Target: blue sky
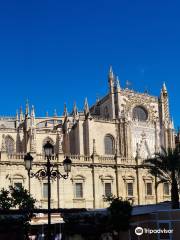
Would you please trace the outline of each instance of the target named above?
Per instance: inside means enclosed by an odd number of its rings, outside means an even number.
[[[83,107],[84,98],[87,96],[90,104],[94,102],[97,95],[101,97],[106,93],[108,88],[107,79],[107,74],[110,63],[121,82],[123,88],[127,79],[132,83],[132,88],[138,91],[143,91],[148,88],[149,92],[155,95],[159,95],[162,84],[166,82],[170,97],[171,110],[176,126],[180,125],[179,103],[180,99],[180,28],[180,3],[176,1],[146,1],[142,0],[134,1],[108,0],[88,1],[79,0],[23,1],[6,0],[1,2],[0,9],[0,81],[1,85],[0,104],[0,115],[13,115],[20,105],[24,106],[27,98],[31,104],[35,105],[37,115],[45,115],[46,110],[52,115],[56,107],[58,114],[62,114],[64,101],[66,103],[70,111],[75,100],[79,108]]]

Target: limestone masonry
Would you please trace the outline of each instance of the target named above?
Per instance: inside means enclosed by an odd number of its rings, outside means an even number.
[[[108,76],[109,90],[106,96],[96,102],[93,106],[89,107],[86,98],[83,112],[79,111],[74,103],[72,114],[68,114],[66,105],[64,109],[64,115],[60,117],[55,112],[53,117],[36,117],[33,105],[30,112],[28,102],[24,114],[21,108],[14,118],[0,117],[0,146],[1,150],[0,159],[0,188],[7,187],[11,185],[18,187],[22,185],[28,189],[28,177],[27,172],[24,167],[24,157],[25,153],[30,152],[34,158],[32,170],[34,173],[41,168],[45,162],[43,146],[48,140],[54,147],[54,153],[51,161],[54,165],[54,168],[58,169],[63,173],[62,161],[64,160],[64,156],[68,155],[72,161],[72,170],[68,180],[56,180],[51,182],[52,190],[51,206],[54,208],[60,207],[65,208],[83,207],[88,208],[101,208],[106,207],[105,197],[111,194],[130,200],[135,204],[143,204],[154,203],[167,200],[170,200],[170,191],[168,183],[160,184],[155,191],[155,179],[142,164],[144,158],[152,157],[154,153],[160,150],[162,146],[166,148],[175,146],[174,126],[169,113],[168,93],[164,83],[159,98],[150,95],[146,93],[138,93],[127,88],[122,89],[118,80],[113,73],[111,67]],[[38,201],[37,206],[43,208],[47,207],[47,180],[31,178],[31,193]]]

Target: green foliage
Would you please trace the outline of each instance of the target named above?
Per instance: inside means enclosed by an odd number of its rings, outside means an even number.
[[[13,208],[13,199],[12,199],[10,195],[9,197],[9,191],[4,189],[4,187],[0,192],[0,209],[7,210],[9,210],[12,206]]]
[[[178,145],[175,149],[170,148],[166,150],[163,147],[161,153],[155,153],[155,154],[154,158],[148,159],[144,161],[144,164],[149,168],[149,172],[160,180],[157,182],[157,186],[160,183],[166,182],[170,182],[171,184],[171,196],[172,208],[179,208],[179,191],[178,186],[180,175],[180,150]]]
[[[22,188],[18,188],[18,189],[11,186],[10,189],[10,191],[14,206],[17,207],[22,210],[28,211],[32,211],[34,209],[36,200],[29,194],[27,190],[21,187]]]
[[[8,190],[2,189],[0,192],[0,209],[3,210],[18,209],[23,211],[23,225],[22,225],[25,237],[25,239],[28,239],[28,235],[27,237],[29,226],[29,222],[33,216],[33,211],[35,207],[35,204],[36,200],[29,194],[27,190],[22,187],[18,188],[17,188],[10,186]],[[12,223],[12,219],[8,221],[11,226]]]
[[[129,229],[130,225],[130,220],[132,211],[132,207],[129,201],[124,201],[120,198],[116,197],[110,197],[109,199],[111,202],[110,206],[108,208],[109,213],[110,213],[109,217],[109,221],[113,229],[114,230],[118,232],[121,231],[126,231]]]

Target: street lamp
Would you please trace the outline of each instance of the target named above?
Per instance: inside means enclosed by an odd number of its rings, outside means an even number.
[[[29,154],[31,153],[27,153],[24,157],[24,160],[25,168],[28,172],[28,180],[29,194],[30,192],[30,170],[32,169],[32,165],[33,157]]]
[[[51,179],[62,178],[67,179],[71,170],[71,166],[72,162],[66,155],[65,161],[64,159],[63,163],[65,174],[61,174],[57,169],[53,169],[53,165],[50,162],[53,152],[53,145],[48,141],[44,146],[45,157],[47,158],[47,163],[43,166],[46,166],[44,168],[39,170],[35,173],[30,172],[31,168],[32,170],[32,165],[33,157],[28,152],[27,154],[24,158],[25,167],[28,172],[29,179],[33,177],[35,177],[39,179],[43,179],[47,177],[48,183],[48,232],[47,239],[50,240],[51,238],[51,186],[50,181]]]

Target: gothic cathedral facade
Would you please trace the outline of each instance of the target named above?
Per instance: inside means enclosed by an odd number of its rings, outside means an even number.
[[[174,126],[170,118],[168,98],[168,93],[164,83],[159,97],[150,96],[148,93],[139,93],[127,88],[122,89],[118,80],[113,73],[111,67],[108,76],[109,91],[106,96],[98,100],[90,108],[86,98],[83,111],[78,111],[75,103],[71,114],[68,113],[65,105],[63,116],[57,116],[56,111],[52,117],[36,117],[34,107],[30,110],[27,102],[25,113],[21,108],[14,118],[0,117],[0,188],[5,188],[10,185],[19,186],[21,185],[28,189],[28,176],[24,166],[24,157],[25,153],[30,152],[34,159],[33,162],[32,171],[35,172],[42,168],[45,162],[43,146],[48,141],[53,145],[54,151],[51,161],[54,167],[63,173],[63,168],[62,163],[66,155],[72,160],[72,169],[68,180],[58,179],[51,182],[51,204],[53,208],[103,208],[107,206],[105,198],[111,194],[132,201],[134,205],[141,204],[147,204],[170,200],[170,190],[168,184],[160,184],[155,191],[155,178],[149,174],[148,170],[143,164],[144,159],[152,157],[154,153],[160,151],[162,146],[166,148],[175,146]],[[37,206],[43,208],[47,208],[47,183],[46,179],[39,179],[31,178],[31,187],[30,192],[37,200]]]

